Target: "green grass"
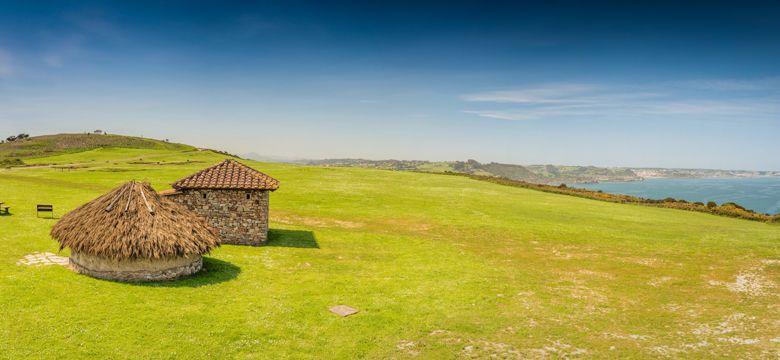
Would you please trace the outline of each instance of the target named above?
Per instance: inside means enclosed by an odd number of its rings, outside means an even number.
[[[206,272],[189,279],[167,283],[139,285],[96,280],[58,267],[26,267],[14,263],[28,253],[58,250],[48,233],[55,220],[35,218],[35,203],[52,203],[60,215],[130,179],[150,181],[157,190],[168,189],[171,182],[224,158],[209,151],[104,149],[27,161],[44,164],[81,164],[72,170],[43,167],[0,170],[0,200],[12,207],[12,215],[0,218],[0,357],[17,358],[303,358],[438,358],[503,356],[508,357],[583,357],[775,358],[780,355],[780,296],[780,226],[683,211],[609,203],[503,186],[454,176],[348,168],[324,168],[245,162],[281,180],[281,188],[271,195],[271,243],[263,247],[223,246],[206,259]],[[356,315],[342,319],[326,311],[335,304],[346,304],[362,310]],[[746,281],[747,287],[735,286],[737,277]]]

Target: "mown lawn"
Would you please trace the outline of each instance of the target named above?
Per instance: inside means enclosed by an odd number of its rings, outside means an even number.
[[[607,203],[508,187],[458,177],[349,168],[321,168],[245,162],[281,180],[281,188],[271,196],[271,241],[267,247],[224,246],[207,257],[206,272],[186,280],[156,284],[127,284],[91,279],[58,266],[34,267],[15,265],[25,254],[58,250],[48,233],[55,220],[35,218],[35,203],[52,203],[60,215],[128,180],[148,180],[159,191],[175,180],[221,160],[223,156],[205,151],[103,149],[26,161],[41,164],[81,164],[78,169],[36,168],[0,170],[0,200],[12,207],[12,216],[0,216],[0,357],[5,358],[302,358],[347,358],[568,357],[700,357],[778,358],[780,349],[780,226],[681,211]],[[326,310],[337,303],[358,307],[361,313],[342,319]]]

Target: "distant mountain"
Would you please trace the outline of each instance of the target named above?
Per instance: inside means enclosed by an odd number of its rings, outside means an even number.
[[[268,162],[296,163],[305,163],[309,161],[308,159],[304,159],[300,158],[284,156],[267,155],[263,155],[253,152],[241,154],[242,158],[259,161]]]
[[[492,163],[481,163],[475,160],[443,162],[434,162],[415,160],[376,160],[354,159],[328,159],[326,160],[316,160],[305,162],[310,165],[327,166],[358,167],[374,168],[392,170],[438,172],[450,172],[499,177],[515,180],[544,184],[581,183],[604,181],[634,181],[642,179],[629,169],[619,168],[602,168],[590,166],[572,166],[538,165],[525,166],[512,164]]]
[[[603,182],[612,181],[638,181],[647,178],[698,178],[780,176],[780,171],[752,171],[730,170],[686,169],[643,168],[610,168],[591,166],[535,165],[524,165],[492,163],[481,163],[475,160],[439,162],[434,162],[419,160],[377,160],[355,159],[328,159],[306,161],[302,162],[309,165],[326,166],[359,167],[406,171],[443,172],[449,172],[498,177],[527,182],[552,185]]]

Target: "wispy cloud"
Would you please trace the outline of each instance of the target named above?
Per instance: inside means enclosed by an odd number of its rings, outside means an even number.
[[[580,102],[587,102],[585,98],[580,97],[580,95],[587,94],[598,90],[598,87],[585,84],[557,84],[514,90],[493,91],[460,96],[464,101],[481,102],[516,103],[525,104],[550,104]]]
[[[752,81],[733,81],[721,80],[699,81],[670,84],[656,84],[628,87],[585,84],[557,84],[469,94],[460,97],[466,102],[492,104],[479,106],[488,108],[467,109],[462,112],[488,118],[507,120],[527,120],[569,118],[590,119],[658,117],[727,117],[743,119],[776,117],[780,116],[780,99],[776,85],[771,78]],[[737,96],[729,96],[736,92],[761,92]]]
[[[72,35],[65,38],[55,41],[42,56],[42,60],[47,66],[55,68],[60,68],[64,66],[67,61],[77,57],[83,52],[82,48],[83,36],[77,35]]]
[[[271,21],[265,17],[259,14],[243,14],[238,17],[233,25],[233,30],[243,37],[251,38],[263,35],[268,35],[275,31],[279,30],[282,25],[277,22]]]
[[[3,78],[12,75],[13,71],[12,62],[10,54],[4,50],[0,48],[0,78]]]
[[[671,84],[693,89],[709,91],[736,91],[740,92],[747,91],[755,91],[777,89],[780,85],[780,77],[772,77],[766,78],[748,80],[726,79],[702,79],[677,82]]]
[[[70,61],[82,57],[91,42],[99,41],[113,43],[123,41],[123,34],[118,26],[110,21],[99,11],[82,11],[77,13],[68,13],[63,15],[63,19],[69,26],[67,30],[58,33],[48,32],[43,35],[48,46],[41,56],[43,63],[52,68],[60,68],[64,66]]]
[[[68,13],[63,16],[64,20],[71,24],[75,30],[77,32],[82,34],[110,40],[120,40],[122,37],[122,33],[119,28],[112,22],[108,20],[102,12],[93,10],[89,11],[84,11],[77,13]]]

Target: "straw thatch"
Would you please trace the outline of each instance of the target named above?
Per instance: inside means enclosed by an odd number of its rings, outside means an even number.
[[[138,259],[159,259],[203,254],[220,245],[218,236],[205,220],[183,206],[158,195],[149,184],[132,181],[120,186],[106,194],[66,214],[53,228],[51,232],[52,237],[60,243],[60,250],[69,247],[72,252],[82,253],[115,260]]]

